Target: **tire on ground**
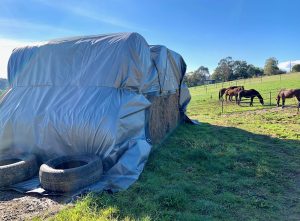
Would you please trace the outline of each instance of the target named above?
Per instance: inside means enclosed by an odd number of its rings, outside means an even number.
[[[9,155],[7,156],[0,157],[0,187],[4,187],[24,181],[29,179],[33,177],[38,171],[38,166],[36,157],[32,154],[18,154],[14,156]]]
[[[52,159],[47,162],[40,167],[39,176],[40,182],[42,187],[46,190],[57,192],[72,192],[78,190],[82,188],[90,185],[94,183],[100,179],[103,172],[103,168],[101,159],[95,155],[76,155],[72,156],[64,156]]]

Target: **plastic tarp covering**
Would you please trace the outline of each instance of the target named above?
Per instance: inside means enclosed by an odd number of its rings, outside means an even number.
[[[119,190],[128,188],[139,176],[142,171],[151,149],[151,145],[146,141],[145,128],[146,123],[145,111],[151,104],[143,95],[155,92],[158,96],[164,93],[174,93],[182,88],[183,93],[180,97],[180,103],[184,109],[190,99],[188,91],[181,82],[185,73],[186,66],[181,56],[163,46],[149,46],[143,37],[136,33],[121,33],[116,34],[92,36],[52,41],[38,45],[15,49],[10,58],[8,65],[8,78],[10,85],[10,91],[0,100],[0,154],[7,151],[26,152],[35,153],[42,162],[58,156],[85,153],[94,153],[102,158],[104,166],[104,174],[101,181],[88,188],[95,191],[104,189]]]

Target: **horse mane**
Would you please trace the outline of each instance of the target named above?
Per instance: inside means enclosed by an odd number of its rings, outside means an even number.
[[[263,98],[262,97],[258,91],[254,90],[257,94],[257,97],[261,100],[262,99],[263,101]]]

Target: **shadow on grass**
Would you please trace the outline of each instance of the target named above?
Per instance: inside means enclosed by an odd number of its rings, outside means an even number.
[[[241,107],[249,107],[250,105],[250,99],[245,99],[239,102],[241,103],[239,105],[234,101],[231,102],[231,101],[224,102],[225,105],[229,105],[227,104],[231,105],[229,104],[235,105],[235,104]],[[255,100],[253,102],[254,107],[255,106],[261,106],[272,107],[276,107],[277,105],[272,103],[270,104],[267,102],[266,101],[264,105],[261,105],[261,103],[259,101]]]
[[[262,105],[258,102],[253,102],[253,105],[256,106],[272,107],[277,107],[277,105],[275,104],[266,104]],[[242,107],[249,107],[250,106],[250,102],[241,102],[239,106]]]
[[[89,209],[78,209],[83,217],[82,211],[97,211],[97,214],[109,213],[112,218],[122,219],[127,218],[139,220],[211,220],[215,219],[224,220],[284,220],[300,218],[300,180],[299,176],[300,172],[299,166],[300,162],[300,140],[285,140],[252,133],[237,128],[216,126],[202,122],[201,126],[182,125],[159,147],[154,149],[139,180],[127,190],[114,194],[105,193],[89,196],[80,202],[91,202],[86,204]],[[80,207],[81,203],[59,215],[67,216],[76,212],[76,207]]]

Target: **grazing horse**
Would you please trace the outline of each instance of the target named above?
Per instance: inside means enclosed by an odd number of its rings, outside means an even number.
[[[244,90],[244,86],[231,86],[227,88],[223,88],[219,90],[219,100],[224,97],[222,96],[224,95],[226,90],[228,89],[232,89],[240,87]]]
[[[279,108],[280,99],[282,99],[282,108],[284,108],[285,103],[285,99],[287,98],[291,98],[296,97],[296,98],[298,101],[298,108],[300,108],[300,89],[283,89],[281,90],[280,90],[278,94],[276,99],[277,101],[277,105]]]
[[[250,106],[253,106],[253,99],[256,97],[258,97],[259,100],[262,105],[264,105],[264,102],[262,97],[259,92],[254,89],[249,89],[251,90],[243,90],[238,92],[238,104],[240,104],[241,100],[242,97],[249,98],[251,98]]]
[[[225,99],[227,102],[227,98],[229,95],[229,100],[232,101],[232,97],[235,96],[235,100],[237,104],[237,99],[239,91],[243,90],[244,87],[237,87],[233,89],[227,89],[225,92]]]

